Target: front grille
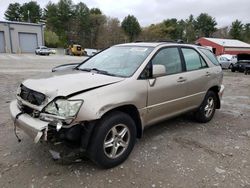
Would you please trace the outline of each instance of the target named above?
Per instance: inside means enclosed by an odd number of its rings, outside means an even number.
[[[36,91],[32,90],[28,88],[23,85],[21,85],[21,90],[19,96],[24,100],[32,104],[40,106],[38,105],[41,105],[45,100],[46,96],[43,94]]]

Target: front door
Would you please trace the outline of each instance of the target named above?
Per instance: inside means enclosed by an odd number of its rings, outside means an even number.
[[[147,115],[147,124],[152,124],[168,117],[179,113],[185,110],[186,106],[185,101],[186,92],[187,88],[186,84],[187,80],[183,75],[183,67],[182,62],[180,56],[179,49],[176,47],[168,47],[162,49],[155,55],[151,61],[152,65],[164,65],[166,74],[158,77],[154,78],[148,80],[149,84],[148,89]]]

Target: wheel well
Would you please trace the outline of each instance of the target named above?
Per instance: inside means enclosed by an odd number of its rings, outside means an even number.
[[[217,104],[216,109],[220,109],[221,105],[219,95],[218,95],[220,88],[219,90],[219,86],[214,86],[209,89],[209,90],[214,92],[216,95],[218,103]]]
[[[104,114],[104,115],[113,111],[118,111],[123,112],[129,115],[134,121],[136,125],[137,133],[137,138],[141,138],[142,136],[142,125],[139,113],[137,109],[134,105],[123,105],[125,106],[120,106],[109,111]]]

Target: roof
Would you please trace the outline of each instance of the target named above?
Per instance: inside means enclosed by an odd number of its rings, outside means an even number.
[[[250,44],[243,42],[239,40],[232,39],[228,39],[212,38],[205,38],[205,37],[203,38],[219,45],[226,47],[239,47],[250,48]]]
[[[197,46],[198,45],[190,44],[181,43],[171,42],[132,42],[134,43],[129,43],[119,44],[115,46],[130,46],[145,47],[154,47],[152,48],[164,45],[165,46],[187,46],[196,47],[198,47]],[[200,47],[202,46],[198,46],[199,47]]]
[[[46,24],[42,23],[34,23],[24,22],[10,21],[0,21],[0,25],[1,23],[5,24],[5,23],[9,24],[24,25],[38,26],[41,27],[41,26]]]

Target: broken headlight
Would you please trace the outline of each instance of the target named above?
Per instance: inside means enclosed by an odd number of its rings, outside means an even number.
[[[58,120],[64,123],[69,124],[73,121],[80,109],[83,102],[82,100],[72,100],[62,99],[58,99],[51,102],[44,108],[43,113],[40,114],[40,118],[47,121],[54,121]]]

